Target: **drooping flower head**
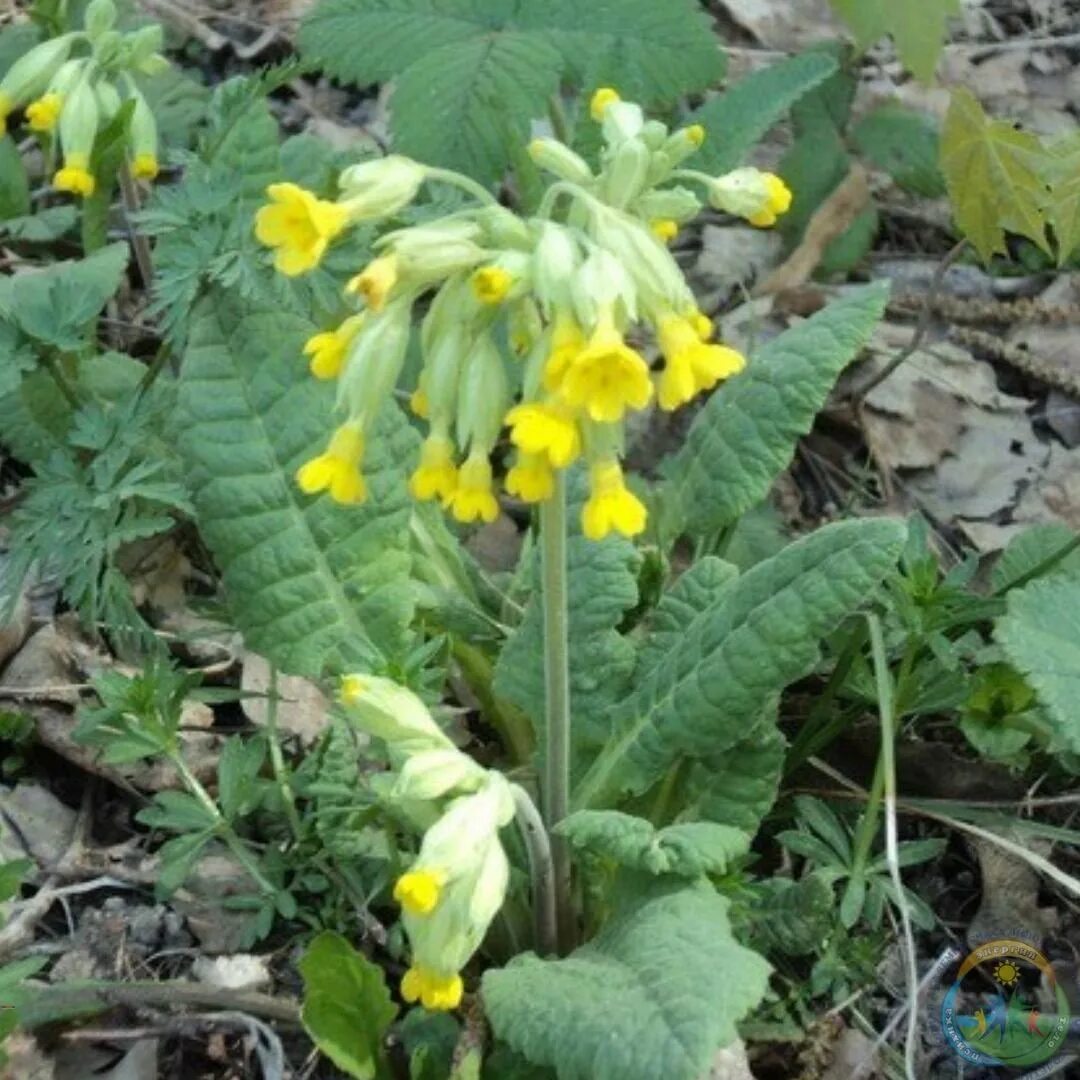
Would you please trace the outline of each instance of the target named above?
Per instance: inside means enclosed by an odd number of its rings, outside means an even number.
[[[427,428],[407,484],[416,500],[436,500],[462,525],[493,522],[499,514],[499,476],[507,493],[527,503],[543,502],[558,492],[561,473],[585,456],[591,491],[582,511],[582,531],[591,538],[640,535],[646,524],[646,507],[627,485],[621,467],[626,417],[658,403],[665,410],[677,409],[743,370],[744,356],[717,340],[667,244],[702,208],[701,187],[711,204],[766,228],[790,207],[791,193],[777,176],[746,168],[718,177],[683,167],[707,137],[700,124],[671,130],[607,86],[593,94],[589,111],[600,126],[602,145],[595,164],[554,138],[535,139],[527,150],[539,168],[554,178],[533,216],[522,219],[465,178],[394,155],[349,167],[340,177],[340,197],[331,203],[291,184],[273,184],[255,225],[260,239],[275,249],[278,268],[295,275],[315,266],[334,237],[358,222],[388,222],[406,208],[425,184],[453,183],[477,201],[448,215],[384,232],[374,243],[372,258],[349,279],[343,291],[358,312],[335,329],[310,336],[304,348],[316,378],[339,378],[338,429],[369,435],[379,410],[388,407],[408,349],[410,310],[427,305],[419,336],[420,371],[400,393]],[[297,476],[307,490],[362,498],[363,487],[355,445],[343,454],[336,439]],[[663,357],[659,370],[652,371],[650,337]]]

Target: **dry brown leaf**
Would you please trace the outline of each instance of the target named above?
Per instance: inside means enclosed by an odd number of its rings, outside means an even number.
[[[814,43],[842,36],[841,29],[826,0],[720,0],[720,6],[726,10],[733,20],[750,33],[763,45],[773,49],[788,51],[798,51]]]
[[[277,691],[280,698],[276,718],[279,731],[285,734],[297,736],[304,746],[309,746],[321,736],[327,725],[329,703],[319,688],[312,682],[300,676],[278,674]],[[246,692],[265,696],[270,686],[270,666],[267,660],[258,654],[250,651],[244,654],[240,688]],[[243,698],[241,705],[244,712],[252,722],[260,726],[266,726],[268,702],[265,697]]]
[[[867,170],[859,163],[854,161],[846,178],[818,208],[810,219],[802,240],[785,262],[754,290],[755,295],[774,295],[800,287],[807,282],[821,261],[828,245],[847,230],[867,205],[871,196]]]

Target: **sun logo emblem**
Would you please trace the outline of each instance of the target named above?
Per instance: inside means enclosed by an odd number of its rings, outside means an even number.
[[[996,966],[994,973],[995,978],[1004,986],[1008,987],[1014,985],[1018,980],[1020,976],[1020,972],[1018,966],[1014,963],[1010,961],[1003,961]]]

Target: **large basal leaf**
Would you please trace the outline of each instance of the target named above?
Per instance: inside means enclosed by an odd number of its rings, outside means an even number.
[[[754,835],[775,801],[783,769],[787,743],[775,723],[775,716],[768,714],[750,735],[713,760],[695,761],[685,779],[685,814],[732,826]]]
[[[863,157],[892,176],[899,186],[912,193],[935,199],[945,194],[945,184],[939,168],[940,127],[933,116],[896,104],[887,103],[876,108],[860,120],[851,133],[852,142]]]
[[[1080,752],[1080,581],[1060,577],[1049,580],[1040,580],[1008,594],[1007,614],[997,622],[995,634],[1013,665],[1025,674],[1051,717],[1062,740],[1074,752]]]
[[[293,479],[297,466],[323,448],[333,424],[333,387],[310,378],[300,350],[314,328],[301,317],[263,309],[241,310],[222,297],[211,297],[196,312],[182,371],[178,433],[203,537],[217,561],[237,623],[250,646],[287,672],[310,675],[351,666],[370,668],[395,649],[411,616],[412,594],[408,580],[410,504],[405,475],[415,449],[416,437],[393,404],[388,404],[375,431],[370,433],[364,465],[370,496],[362,506],[343,508],[324,496],[312,499],[300,493]]]
[[[842,369],[856,358],[882,314],[888,294],[887,284],[875,284],[849,294],[771,341],[751,357],[746,371],[728,381],[712,396],[693,422],[684,445],[668,462],[665,469],[670,485],[664,496],[679,500],[675,516],[683,521],[686,532],[707,536],[731,523],[765,497],[775,478],[790,463],[798,439],[809,431]]]
[[[713,174],[721,174],[739,166],[748,152],[770,128],[780,121],[794,103],[806,93],[819,85],[837,70],[837,60],[826,52],[808,53],[785,60],[747,76],[723,93],[713,97],[689,116],[686,121],[703,125],[706,131],[706,140],[692,163]]]
[[[763,997],[770,967],[762,957],[735,942],[730,931],[726,902],[706,883],[674,888],[662,879],[647,885],[623,914],[615,916],[593,940],[563,960],[541,960],[531,953],[515,958],[506,968],[485,972],[482,991],[485,1009],[496,1035],[534,1064],[549,1066],[561,1080],[694,1080],[706,1075],[715,1052],[736,1039],[736,1023]]]
[[[322,0],[305,20],[299,37],[303,53],[339,80],[364,85],[397,77],[398,83],[392,102],[392,127],[396,146],[433,164],[463,169],[485,182],[495,181],[509,163],[509,145],[527,133],[529,120],[546,115],[549,98],[565,76],[587,88],[606,81],[647,104],[670,104],[682,93],[703,89],[723,75],[723,58],[705,16],[693,0],[669,0],[661,7],[649,0],[599,0],[585,6],[573,0],[369,0]]]
[[[1012,539],[1001,554],[992,571],[991,584],[995,591],[1001,593],[1018,584],[1025,584],[1029,578],[1061,574],[1080,579],[1080,552],[1074,546],[1078,534],[1067,526],[1059,524],[1033,525]]]
[[[782,687],[812,671],[818,657],[818,643],[843,617],[864,603],[895,565],[906,535],[903,523],[887,519],[850,521],[827,526],[749,570],[721,593],[718,603],[701,611],[688,626],[681,640],[644,676],[632,697],[620,708],[617,732],[582,781],[573,802],[579,808],[608,806],[625,791],[646,791],[679,757],[714,760],[750,734]]]
[[[1010,121],[989,118],[974,95],[963,87],[954,88],[941,139],[941,163],[957,224],[985,262],[994,255],[1006,253],[1005,230],[1025,236],[1049,253],[1045,211],[1049,199],[1048,184],[1055,163],[1034,134],[1018,130]]]
[[[569,664],[574,761],[572,770],[576,775],[584,758],[590,760],[611,734],[610,717],[615,704],[625,695],[636,658],[634,644],[616,630],[626,612],[638,602],[635,572],[638,560],[633,544],[614,536],[598,542],[585,539],[578,528],[578,498],[571,498],[567,561],[569,581]],[[546,696],[543,665],[543,620],[539,592],[534,590],[519,626],[504,645],[495,668],[494,687],[497,695],[520,708],[531,719],[541,747],[544,742]],[[534,553],[531,571],[534,581],[539,577],[539,553]],[[584,489],[576,475],[572,478],[573,492],[583,497]]]
[[[620,866],[654,875],[670,874],[682,877],[696,878],[713,873],[724,874],[733,862],[749,851],[750,835],[731,826],[704,821],[681,822],[659,829],[646,819],[613,810],[582,810],[572,814],[556,825],[555,831],[566,839],[574,850],[614,862]]]
[[[385,1074],[385,1055],[383,1040],[398,1011],[391,1000],[382,969],[354,949],[340,934],[325,930],[314,939],[298,963],[305,985],[302,1018],[305,1029],[322,1052],[350,1077],[366,1080]]]

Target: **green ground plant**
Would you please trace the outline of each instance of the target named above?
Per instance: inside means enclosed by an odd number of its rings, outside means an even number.
[[[393,77],[392,153],[357,159],[308,134],[283,137],[269,102],[301,69],[294,63],[204,89],[159,63],[160,31],[99,0],[32,5],[35,22],[0,34],[0,101],[38,142],[38,158],[0,141],[0,229],[36,270],[0,280],[0,433],[26,474],[10,525],[7,598],[31,575],[52,576],[83,625],[138,671],[99,674],[76,733],[110,765],[160,758],[178,778],[137,814],[160,848],[159,896],[175,894],[209,850],[229,853],[249,882],[230,906],[249,913],[248,944],[277,933],[303,938],[304,1028],[345,1075],[696,1079],[755,1019],[802,1025],[817,999],[839,1004],[882,954],[890,925],[933,927],[934,913],[899,874],[941,854],[940,838],[880,839],[883,815],[895,824],[894,743],[944,714],[973,752],[1020,769],[1035,759],[1069,771],[1080,749],[1077,538],[1065,528],[1037,528],[1014,540],[983,587],[974,560],[944,573],[921,521],[856,516],[739,560],[740,537],[886,309],[885,285],[858,286],[745,356],[719,341],[667,244],[705,208],[798,235],[859,154],[889,165],[912,191],[952,193],[958,231],[988,260],[1017,232],[1065,259],[1075,246],[1066,148],[1007,131],[958,90],[940,142],[920,117],[888,106],[852,124],[852,79],[838,50],[790,57],[686,109],[724,75],[724,60],[696,3],[478,4],[468,0],[322,0],[299,31],[302,64],[361,87]],[[184,702],[235,706],[241,691],[206,685],[168,653],[122,572],[127,548],[181,528],[197,533],[231,623],[272,668],[263,728],[226,739],[212,781],[193,774],[182,751]],[[781,784],[867,715],[881,717],[880,762],[862,801],[841,809],[808,795],[776,803]],[[864,47],[888,32],[916,76],[931,77],[951,4],[918,26],[911,6],[837,3]],[[683,441],[646,476],[624,470],[627,419],[655,401],[664,412],[695,404]],[[528,525],[519,566],[500,576],[482,570],[461,540],[500,514],[500,483]],[[280,731],[282,675],[316,680],[333,700],[330,726],[304,753]],[[38,968],[0,968],[0,994],[27,1027],[68,1015],[47,990],[17,986]],[[791,111],[796,139],[777,175],[744,164],[757,139]],[[150,297],[134,343],[109,329],[137,274]],[[815,688],[805,716],[786,708],[796,684]],[[107,242],[115,194],[128,241]],[[16,891],[24,867],[3,865],[0,886]],[[54,193],[34,207],[32,184],[51,175]],[[491,1028],[487,1045],[468,1026],[476,1009]],[[659,346],[659,370],[643,356],[643,333]]]

